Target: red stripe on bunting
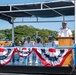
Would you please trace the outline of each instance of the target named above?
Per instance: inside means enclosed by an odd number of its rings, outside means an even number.
[[[27,50],[27,48],[22,48],[22,50]]]
[[[49,47],[49,52],[56,52],[56,49],[50,48]]]
[[[0,52],[4,52],[5,49],[4,48],[0,48]]]

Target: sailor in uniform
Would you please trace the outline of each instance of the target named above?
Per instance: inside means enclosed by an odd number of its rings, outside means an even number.
[[[55,46],[55,42],[53,41],[53,37],[51,36],[48,37],[48,42],[46,43],[46,47],[54,47]]]
[[[38,36],[36,39],[36,44],[35,42],[34,47],[43,47],[43,44],[41,42],[41,38]],[[39,60],[37,55],[36,57],[36,59],[35,63],[38,64],[38,60]]]
[[[33,42],[30,41],[31,37],[29,36],[27,36],[26,41],[23,46],[24,47],[33,47]],[[32,63],[32,52],[29,56],[29,63]]]
[[[62,23],[62,29],[61,27],[58,33],[58,37],[72,37],[72,33],[70,29],[71,28],[66,27],[66,23]]]
[[[29,36],[27,36],[26,41],[23,46],[26,47],[33,47],[33,42],[30,41],[31,37]]]

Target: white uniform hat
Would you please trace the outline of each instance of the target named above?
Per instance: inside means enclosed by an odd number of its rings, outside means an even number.
[[[40,39],[42,38],[38,36],[36,39]]]
[[[31,39],[31,37],[29,36],[27,36],[26,39]]]
[[[61,23],[66,25],[68,23],[63,22]]]
[[[49,40],[53,40],[51,39],[54,37],[50,36],[48,38]]]

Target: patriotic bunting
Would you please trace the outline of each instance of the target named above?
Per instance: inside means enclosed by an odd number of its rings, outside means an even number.
[[[0,47],[0,63],[1,65],[5,65],[9,63],[12,59],[15,53],[22,57],[25,57],[32,53],[33,50],[35,53],[39,58],[43,65],[44,66],[62,66],[62,65],[70,52],[73,50],[71,49],[62,49],[48,48],[43,47],[45,48],[32,48],[22,47],[18,48],[14,47],[6,48]]]
[[[61,66],[64,62],[68,55],[71,51],[73,49],[62,49],[48,48],[33,48],[33,49],[36,54],[36,56],[37,54],[40,60],[44,66]]]

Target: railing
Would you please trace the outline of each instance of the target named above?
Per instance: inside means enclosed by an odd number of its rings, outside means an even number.
[[[61,63],[61,58],[60,57],[64,58],[64,57],[68,55],[66,53],[68,52],[69,54],[73,49],[74,51],[73,55],[74,53],[74,57],[71,59],[73,59],[73,63],[69,65],[76,65],[76,58],[75,60],[76,56],[75,53],[76,53],[75,49],[76,51],[76,46],[57,46],[53,48],[51,47],[32,47],[34,48],[30,47],[25,47],[27,48],[21,47],[2,47],[5,49],[5,53],[4,54],[2,50],[4,50],[0,48],[0,64],[2,65],[6,65],[4,64],[9,65],[18,65],[31,66],[29,65],[34,66],[62,66],[64,65],[58,63]],[[29,63],[29,57],[32,53],[32,63]],[[36,63],[36,60],[38,56],[38,63]],[[63,53],[61,54],[58,52],[56,51],[59,51]],[[56,54],[56,52],[59,53],[60,54]],[[52,64],[47,64],[50,63]],[[65,52],[66,50],[67,52]],[[10,56],[11,55],[13,56]],[[6,58],[8,59],[5,59]],[[63,62],[63,59],[62,60]],[[43,61],[44,60],[46,61]],[[56,64],[53,64],[54,63]]]

